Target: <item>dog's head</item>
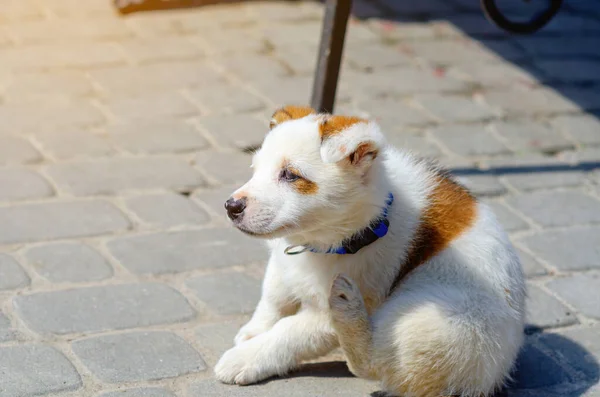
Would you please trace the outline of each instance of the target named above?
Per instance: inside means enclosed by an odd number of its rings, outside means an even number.
[[[308,107],[287,106],[275,111],[271,121],[271,128],[252,160],[253,176],[247,183],[234,192],[225,205],[229,216],[237,228],[248,234],[270,238],[285,236],[312,236],[345,237],[348,232],[352,233],[371,219],[374,211],[379,211],[372,202],[376,180],[376,168],[378,154],[384,144],[384,139],[376,123],[355,117],[320,114]]]

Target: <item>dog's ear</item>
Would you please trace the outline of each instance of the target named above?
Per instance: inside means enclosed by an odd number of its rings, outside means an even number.
[[[324,116],[320,122],[320,133],[322,142],[320,152],[323,161],[327,163],[334,163],[346,160],[351,164],[367,169],[377,156],[380,149],[385,143],[384,138],[378,126],[375,122],[355,117],[341,116]]]
[[[276,110],[272,116],[270,123],[270,129],[272,129],[276,126],[286,121],[302,118],[311,114],[315,114],[317,113],[313,108],[306,106],[299,106],[289,105],[280,108]]]

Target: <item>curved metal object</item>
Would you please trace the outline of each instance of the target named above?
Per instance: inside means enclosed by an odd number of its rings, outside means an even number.
[[[499,1],[504,1],[502,0],[480,0],[484,12],[487,17],[500,28],[509,32],[517,34],[530,34],[536,32],[547,24],[558,12],[563,4],[563,0],[550,0],[550,4],[548,8],[538,13],[530,20],[526,22],[514,22],[505,17],[505,16],[499,9],[496,4]]]

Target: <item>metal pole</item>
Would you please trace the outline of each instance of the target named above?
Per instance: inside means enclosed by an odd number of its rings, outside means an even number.
[[[326,0],[326,8],[322,31],[321,39],[317,62],[317,67],[314,80],[311,102],[311,106],[320,112],[333,112],[338,79],[342,55],[347,24],[351,9],[352,4],[352,0]]]

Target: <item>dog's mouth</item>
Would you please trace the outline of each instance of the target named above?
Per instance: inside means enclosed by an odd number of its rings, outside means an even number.
[[[235,227],[242,232],[247,235],[254,237],[266,239],[270,239],[280,237],[289,233],[289,227],[284,225],[273,230],[261,231],[257,231],[251,230],[245,227],[241,224],[234,223]]]

